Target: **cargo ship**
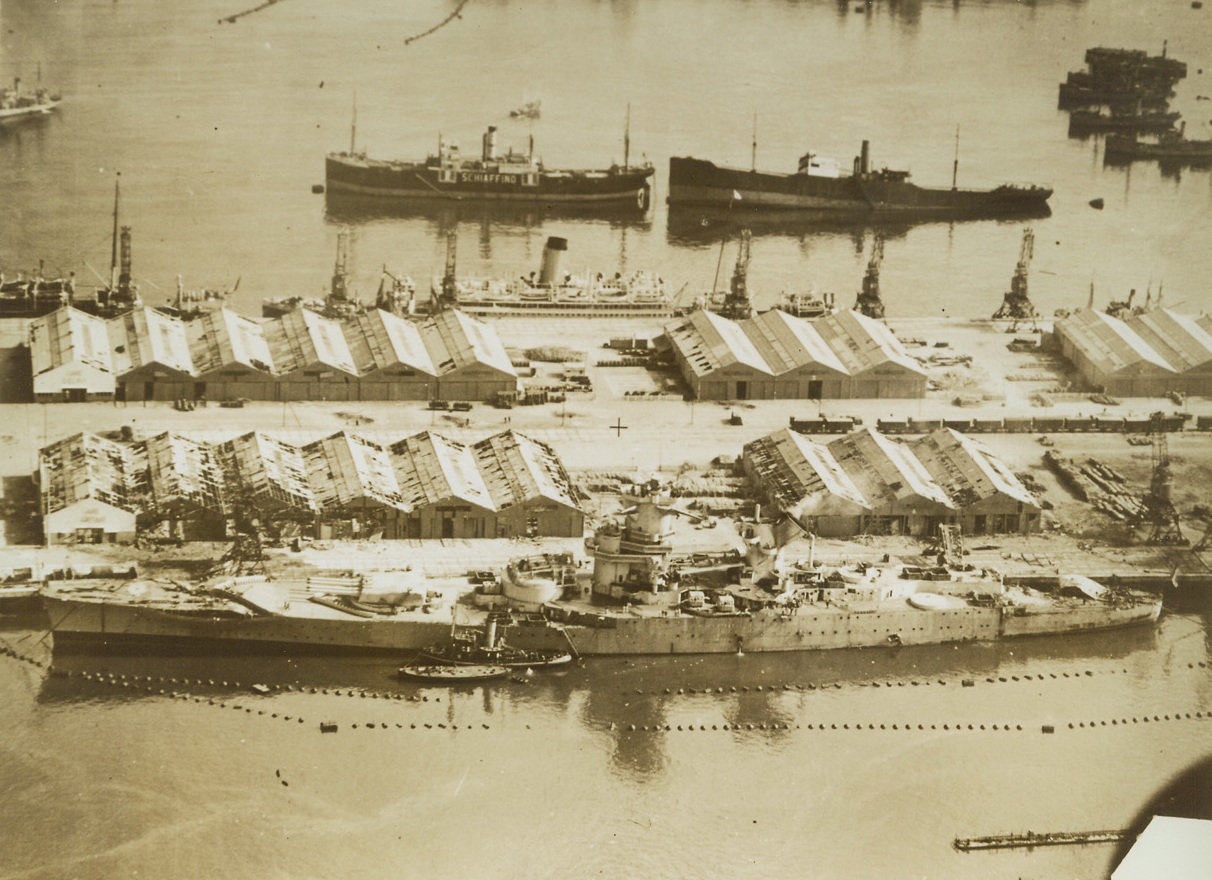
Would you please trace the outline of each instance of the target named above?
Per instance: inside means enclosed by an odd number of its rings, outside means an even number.
[[[453,235],[448,238],[447,262],[443,276],[431,279],[431,311],[454,308],[475,316],[513,316],[582,317],[625,316],[668,317],[673,315],[673,303],[666,290],[663,278],[651,272],[612,273],[592,272],[578,274],[562,271],[560,263],[569,243],[562,237],[550,236],[545,244],[540,269],[515,279],[459,277],[456,270],[457,243]]]
[[[725,209],[801,211],[859,217],[948,219],[1048,214],[1047,201],[1053,190],[1042,186],[1005,184],[989,190],[966,190],[957,188],[953,179],[951,188],[926,188],[909,181],[909,171],[871,168],[869,141],[864,141],[849,173],[839,167],[838,163],[810,152],[801,157],[797,173],[782,174],[724,167],[705,160],[686,157],[671,157],[670,162],[668,203],[672,206],[691,205]]]
[[[374,159],[355,150],[353,138],[348,152],[330,153],[326,159],[326,192],[401,199],[507,201],[528,203],[627,206],[642,212],[649,208],[654,170],[651,164],[630,166],[626,148],[623,165],[611,164],[608,168],[573,170],[548,168],[533,155],[533,138],[526,153],[497,151],[497,127],[489,126],[483,137],[480,158],[463,156],[456,144],[439,139],[438,150],[422,162]]]

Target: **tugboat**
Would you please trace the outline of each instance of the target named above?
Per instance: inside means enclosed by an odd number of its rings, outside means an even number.
[[[510,615],[491,611],[482,627],[456,627],[452,633],[450,642],[430,647],[421,652],[420,662],[449,666],[497,666],[509,669],[544,668],[566,665],[572,662],[574,656],[570,651],[555,650],[521,649],[506,644],[502,633],[512,622]]]
[[[41,87],[30,93],[22,93],[20,77],[14,79],[13,88],[0,89],[0,124],[47,115],[61,103],[61,96]]]
[[[604,169],[550,169],[534,156],[533,137],[525,154],[511,150],[498,154],[496,126],[489,126],[482,138],[482,150],[479,159],[463,156],[456,144],[439,138],[437,152],[423,161],[373,159],[355,149],[356,120],[348,152],[330,153],[326,160],[326,192],[397,198],[500,201],[612,206],[629,205],[642,212],[649,207],[654,169],[650,163],[634,166],[629,163],[629,134],[625,136],[624,160],[622,165],[613,164]]]

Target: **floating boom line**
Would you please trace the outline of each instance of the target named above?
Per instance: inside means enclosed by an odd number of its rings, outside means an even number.
[[[404,40],[404,46],[432,34],[449,24],[454,20],[461,17],[461,12],[470,0],[462,0],[452,13],[436,25],[427,30],[409,37]]]

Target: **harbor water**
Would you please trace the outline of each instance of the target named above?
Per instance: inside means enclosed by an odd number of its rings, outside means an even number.
[[[1195,315],[1212,303],[1212,171],[1103,166],[1101,138],[1070,139],[1056,86],[1095,44],[1167,51],[1190,66],[1175,99],[1191,137],[1208,138],[1212,89],[1212,19],[1185,1],[877,2],[866,4],[772,0],[624,0],[588,3],[469,1],[445,27],[409,43],[457,10],[458,0],[279,1],[232,24],[218,22],[255,1],[7,0],[0,4],[0,79],[42,80],[66,95],[55,115],[0,131],[0,269],[108,275],[115,173],[121,172],[122,222],[133,227],[135,276],[151,304],[169,299],[181,274],[187,287],[237,288],[235,308],[254,315],[262,298],[323,292],[342,228],[350,231],[352,288],[371,298],[382,266],[411,275],[423,290],[444,262],[447,234],[458,235],[461,272],[515,276],[537,268],[547,235],[567,237],[566,269],[659,271],[674,291],[710,287],[729,223],[713,217],[670,217],[663,190],[669,155],[690,155],[747,168],[759,169],[790,172],[809,148],[847,165],[866,138],[877,164],[909,168],[918,184],[950,186],[958,126],[960,187],[1036,182],[1054,187],[1051,216],[1030,221],[1037,235],[1030,290],[1041,313],[1084,305],[1093,282],[1098,302],[1164,286],[1166,304]],[[1212,660],[1207,611],[1168,611],[1157,627],[976,645],[723,656],[591,659],[582,666],[450,690],[399,681],[394,658],[56,656],[37,616],[0,617],[0,793],[0,878],[430,878],[1105,877],[1115,845],[962,853],[951,846],[957,836],[1128,828],[1158,790],[1210,755]],[[497,124],[502,146],[534,147],[550,167],[593,167],[621,161],[630,103],[630,161],[652,160],[657,170],[654,204],[646,216],[562,216],[453,203],[420,208],[331,202],[316,193],[326,151],[348,149],[355,93],[358,147],[382,158],[422,158],[444,137],[475,153],[484,128]],[[971,221],[887,227],[882,287],[890,316],[989,316],[1000,303],[1018,258],[1024,221]],[[850,305],[873,241],[871,227],[755,224],[750,279],[760,303],[813,286]],[[509,109],[540,99],[539,120],[510,119]],[[725,244],[723,279],[736,251]]]
[[[1041,314],[1086,304],[1092,282],[1098,302],[1163,288],[1167,303],[1196,313],[1207,305],[1206,280],[1212,272],[1212,174],[1205,170],[1162,171],[1154,162],[1104,168],[1101,137],[1069,139],[1068,114],[1057,109],[1057,85],[1094,44],[1162,51],[1189,64],[1172,105],[1183,113],[1189,138],[1207,138],[1212,109],[1212,40],[1207,13],[1178,0],[1143,7],[1128,0],[1085,2],[875,3],[859,15],[850,3],[717,0],[568,4],[474,0],[443,29],[405,45],[455,10],[454,0],[368,0],[336,13],[320,0],[290,0],[226,25],[218,22],[242,4],[210,0],[181,7],[144,0],[67,0],[54,4],[8,0],[0,10],[0,75],[53,85],[67,96],[54,117],[0,131],[0,269],[77,272],[85,285],[109,274],[113,176],[122,172],[122,221],[133,229],[134,273],[151,304],[171,297],[179,273],[188,288],[238,288],[234,304],[255,314],[263,297],[319,294],[328,286],[340,228],[350,229],[352,289],[372,299],[382,266],[411,275],[423,291],[442,269],[448,232],[458,235],[460,272],[514,277],[537,268],[548,234],[570,240],[563,266],[572,271],[652,270],[686,296],[712,286],[728,223],[690,211],[671,218],[664,200],[669,155],[689,155],[744,168],[790,173],[808,149],[848,166],[866,139],[875,165],[909,169],[920,185],[950,186],[959,127],[958,186],[980,188],[1011,182],[1052,185],[1051,217],[1029,221],[1037,233],[1030,288]],[[452,203],[414,207],[314,195],[326,152],[347,149],[356,94],[358,148],[380,158],[420,159],[436,150],[439,136],[475,155],[486,126],[497,125],[500,147],[529,145],[550,167],[593,168],[624,161],[624,132],[630,103],[630,159],[656,165],[654,205],[647,215],[591,219]],[[1018,259],[1024,221],[989,221],[887,227],[882,286],[890,315],[989,316],[998,307]],[[771,220],[755,223],[750,283],[760,305],[784,291],[829,290],[850,306],[871,249],[872,229],[823,227]],[[540,99],[540,119],[512,119],[509,110]],[[736,251],[725,245],[722,284]]]

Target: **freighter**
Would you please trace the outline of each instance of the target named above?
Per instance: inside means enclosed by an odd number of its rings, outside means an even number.
[[[668,203],[672,206],[689,205],[729,209],[801,211],[843,216],[871,216],[934,219],[1048,214],[1047,201],[1053,190],[1041,186],[1005,184],[989,190],[965,190],[956,188],[954,177],[951,188],[925,188],[909,182],[909,171],[871,168],[869,141],[863,141],[860,155],[854,159],[852,172],[843,171],[836,162],[810,152],[801,157],[797,173],[783,174],[724,167],[705,160],[686,157],[671,157],[670,162]]]
[[[673,518],[681,513],[660,496],[646,496],[625,512],[624,524],[606,523],[586,545],[595,561],[587,583],[572,559],[550,559],[547,575],[528,564],[521,592],[506,584],[478,588],[467,614],[487,616],[511,603],[519,613],[509,634],[514,649],[590,655],[688,654],[795,651],[979,641],[1030,635],[1066,634],[1157,622],[1162,599],[1141,592],[1105,587],[1084,577],[1065,577],[1053,592],[1008,586],[993,572],[953,563],[917,567],[891,561],[877,565],[825,567],[808,560],[790,565],[778,554],[765,554],[767,568],[731,554],[674,561],[670,540]],[[177,583],[74,581],[49,585],[42,595],[57,651],[79,647],[200,651],[205,649],[396,653],[429,650],[451,640],[451,626],[419,609],[425,585],[403,586],[393,594],[367,594],[354,579],[326,579],[295,587],[250,577],[226,579],[191,588]]]
[[[562,170],[548,168],[533,155],[533,138],[526,153],[509,151],[498,155],[495,126],[489,126],[483,137],[480,158],[464,157],[456,144],[439,139],[438,150],[422,162],[373,159],[356,150],[352,137],[349,152],[331,153],[326,158],[326,184],[328,192],[411,199],[474,200],[525,202],[546,204],[625,205],[643,211],[649,207],[654,170],[651,164],[630,166],[627,147],[623,165],[613,164],[602,170]]]
[[[454,308],[476,316],[628,316],[667,317],[673,315],[673,305],[661,277],[650,272],[611,273],[591,272],[577,274],[561,271],[560,262],[568,246],[565,238],[550,236],[545,245],[540,269],[515,279],[458,277],[456,270],[456,239],[452,234],[448,239],[446,268],[443,277],[431,279],[431,311]]]

